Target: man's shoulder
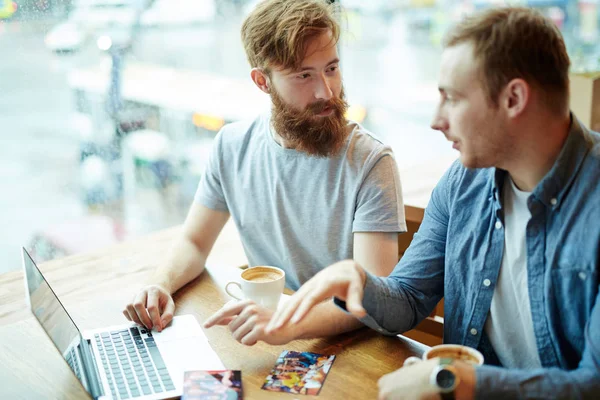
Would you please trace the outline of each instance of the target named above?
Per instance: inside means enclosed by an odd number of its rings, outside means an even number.
[[[600,133],[589,131],[586,137],[588,150],[579,170],[577,179],[580,185],[585,188],[585,193],[594,193],[594,195],[600,194],[600,185],[595,184],[600,180]]]
[[[493,182],[497,168],[468,168],[463,165],[459,159],[456,159],[447,171],[442,180],[443,181],[447,182],[453,186],[478,186],[481,184],[486,184]]]
[[[476,202],[483,197],[489,197],[491,193],[498,170],[495,168],[467,168],[457,159],[445,173],[436,186],[435,191],[439,194],[444,192],[448,199],[453,199],[451,204],[467,204]]]
[[[586,161],[590,163],[592,167],[596,167],[600,166],[600,133],[593,131],[588,131],[588,139],[590,142],[590,150],[588,159]]]
[[[347,127],[349,134],[349,138],[347,148],[350,158],[364,159],[366,157],[371,156],[394,155],[391,147],[387,145],[377,136],[358,123],[349,120]]]
[[[219,146],[228,148],[229,149],[233,148],[248,147],[253,140],[259,140],[262,136],[257,134],[267,128],[268,124],[267,118],[262,114],[252,118],[238,121],[226,124],[217,135],[217,142]]]

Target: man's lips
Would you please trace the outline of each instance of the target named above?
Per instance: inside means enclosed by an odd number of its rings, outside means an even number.
[[[320,112],[315,115],[319,116],[327,116],[332,114],[333,110],[333,108],[328,106],[329,107],[326,107]]]
[[[451,142],[452,142],[452,148],[458,150],[460,146],[460,145],[459,141],[452,138],[446,135],[445,135],[447,140]]]

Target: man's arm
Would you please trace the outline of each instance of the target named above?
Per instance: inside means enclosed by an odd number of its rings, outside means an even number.
[[[301,323],[289,326],[275,333],[266,335],[264,329],[269,322],[273,313],[250,302],[245,302],[226,305],[206,321],[204,327],[209,328],[215,325],[228,325],[234,338],[243,344],[252,345],[261,340],[271,344],[283,344],[296,339],[329,336],[338,334],[359,328],[363,325],[353,316],[346,313],[334,304],[330,299],[315,306]],[[367,232],[369,233],[354,233],[354,256],[372,273],[379,276],[385,276],[392,270],[398,258],[398,246],[397,233]]]
[[[181,232],[172,245],[165,259],[155,271],[152,277],[125,308],[123,312],[126,318],[150,329],[156,327],[160,332],[172,319],[175,308],[172,295],[183,286],[201,274],[204,269],[205,262],[218,236],[229,217],[228,212],[209,209],[195,201],[189,211]]]
[[[206,260],[217,238],[229,217],[229,212],[213,210],[198,203],[194,202],[189,211],[180,234],[171,247],[165,261],[155,272],[152,278],[148,283],[164,287],[171,295],[178,290],[203,272]]]
[[[373,275],[383,277],[388,276],[398,261],[398,233],[376,232],[356,232],[354,236],[354,260],[362,266]],[[307,316],[306,320],[294,327],[295,339],[304,338],[312,338],[335,335],[350,331],[364,325],[353,316],[345,312],[335,305],[330,299],[316,306]],[[326,325],[322,321],[327,321]]]

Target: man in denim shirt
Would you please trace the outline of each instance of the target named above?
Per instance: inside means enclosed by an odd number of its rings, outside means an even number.
[[[271,320],[266,332],[290,329],[317,303],[331,297],[367,325],[387,335],[411,330],[428,315],[443,296],[445,300],[444,342],[460,344],[479,349],[485,355],[486,365],[477,367],[455,360],[459,385],[445,398],[600,398],[600,184],[600,135],[586,129],[568,110],[568,57],[559,29],[535,11],[518,8],[504,8],[485,12],[462,21],[448,36],[442,60],[439,85],[441,99],[432,127],[441,131],[460,153],[460,160],[450,168],[434,190],[420,228],[405,255],[388,278],[375,277],[351,260],[332,265],[307,282]],[[428,382],[439,360],[435,359],[400,369],[380,379],[380,399],[413,398],[439,398],[439,390]]]

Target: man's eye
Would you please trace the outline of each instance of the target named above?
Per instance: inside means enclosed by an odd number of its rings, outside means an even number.
[[[298,78],[301,79],[308,79],[310,76],[310,74],[306,73],[304,74],[298,75]]]
[[[338,68],[338,66],[333,66],[329,68],[329,72],[333,72],[337,70]]]

